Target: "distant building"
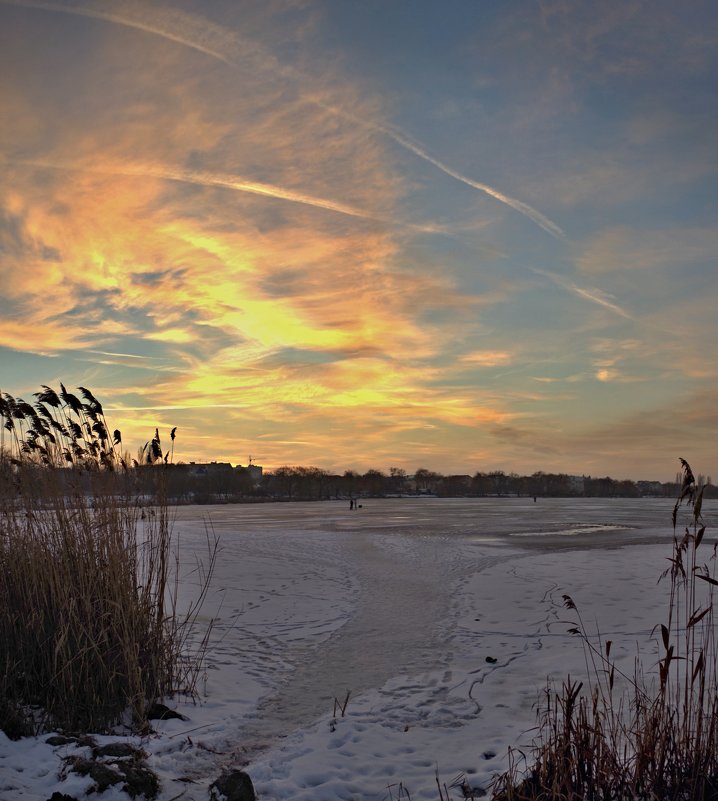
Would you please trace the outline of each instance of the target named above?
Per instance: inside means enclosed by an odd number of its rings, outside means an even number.
[[[469,489],[471,485],[472,480],[472,476],[465,474],[461,474],[457,475],[450,475],[445,477],[445,480],[457,485],[462,486],[467,489]]]
[[[638,480],[636,484],[638,491],[641,496],[662,496],[666,494],[664,485],[658,481]]]
[[[187,469],[190,475],[205,476],[232,473],[230,472],[234,469],[230,463],[217,462],[201,463],[189,462]]]
[[[237,465],[234,469],[237,471],[247,471],[252,482],[255,486],[261,482],[263,475],[263,470],[262,466],[250,463],[248,466]]]
[[[251,464],[247,466],[237,465],[233,467],[231,463],[218,462],[200,463],[190,462],[184,466],[190,475],[201,476],[210,476],[229,475],[236,472],[247,471],[253,484],[259,484],[263,476],[263,467],[255,464]]]
[[[254,464],[249,464],[246,469],[249,473],[251,479],[254,484],[257,484],[261,482],[263,475],[263,470],[262,466]]]

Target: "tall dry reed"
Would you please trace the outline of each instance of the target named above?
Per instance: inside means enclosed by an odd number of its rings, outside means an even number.
[[[0,726],[13,736],[55,727],[72,731],[105,730],[122,720],[140,728],[146,724],[146,711],[155,700],[183,691],[193,694],[199,669],[198,654],[187,655],[198,604],[179,617],[172,594],[174,566],[170,520],[159,467],[156,498],[140,495],[132,472],[118,449],[122,439],[119,430],[110,435],[101,405],[87,389],[81,388],[84,402],[62,388],[59,394],[44,386],[34,406],[5,394],[0,397],[4,436],[0,453]],[[216,554],[210,549],[203,598]]]
[[[510,769],[495,781],[492,788],[495,801],[713,801],[718,798],[718,649],[715,630],[716,544],[707,545],[702,515],[703,487],[698,487],[689,464],[682,459],[682,487],[673,512],[674,541],[669,566],[662,578],[668,580],[666,620],[655,627],[659,656],[655,674],[638,662],[632,676],[622,676],[622,690],[617,690],[617,668],[611,657],[611,641],[594,644],[571,597],[564,595],[564,604],[578,619],[572,631],[582,638],[591,669],[588,692],[580,682],[567,679],[560,688],[547,687],[533,751],[528,760],[516,750],[510,753]],[[679,527],[678,518],[684,506],[688,516],[687,525]]]

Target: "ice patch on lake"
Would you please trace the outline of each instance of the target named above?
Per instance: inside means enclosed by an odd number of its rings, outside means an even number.
[[[592,525],[578,525],[559,530],[515,532],[511,532],[506,536],[513,537],[534,537],[557,536],[574,536],[586,534],[597,534],[618,531],[626,531],[631,530],[629,526],[612,524],[594,524]]]

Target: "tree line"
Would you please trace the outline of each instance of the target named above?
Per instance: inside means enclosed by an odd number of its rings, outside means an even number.
[[[675,496],[681,481],[679,474],[673,482],[636,481],[540,472],[525,476],[498,470],[467,475],[446,475],[421,467],[411,476],[402,468],[390,467],[388,473],[372,468],[363,473],[349,470],[337,475],[317,467],[281,466],[258,479],[254,470],[221,463],[199,465],[173,464],[176,428],[171,429],[169,448],[163,448],[158,429],[133,460],[122,449],[122,432],[107,425],[102,405],[88,388],[78,387],[79,397],[60,384],[59,392],[43,384],[33,404],[0,392],[0,472],[10,478],[20,468],[33,474],[32,491],[42,495],[48,483],[78,481],[77,474],[94,475],[92,481],[123,482],[141,494],[153,495],[160,484],[167,497],[176,502],[205,502],[272,499],[307,500],[414,495],[431,495],[441,497],[521,496],[548,497],[608,497]],[[706,486],[704,497],[717,497],[710,477],[699,476],[697,484]],[[4,482],[11,493],[12,481]]]
[[[500,471],[477,472],[472,475],[446,475],[421,467],[411,477],[402,469],[393,467],[386,473],[373,468],[362,474],[349,469],[339,476],[315,467],[296,467],[284,466],[266,475],[259,489],[272,496],[290,499],[311,499],[357,497],[389,497],[399,495],[433,495],[439,497],[523,496],[548,497],[637,497],[647,496],[674,497],[681,481],[667,482],[617,480],[610,477],[574,476],[561,473],[536,472],[530,475],[522,475]],[[707,485],[706,496],[716,495],[708,477],[699,476],[699,483]]]
[[[178,502],[210,503],[215,502],[278,500],[296,501],[417,496],[458,497],[675,497],[680,484],[676,482],[618,480],[608,477],[576,476],[560,473],[536,472],[528,476],[500,471],[477,472],[472,475],[446,475],[421,467],[411,476],[402,468],[391,467],[388,472],[370,468],[364,474],[350,469],[338,475],[314,466],[283,466],[264,474],[260,482],[254,481],[246,468],[233,468],[227,464],[209,465],[201,475],[180,464],[162,467],[167,494]],[[706,484],[705,497],[718,497],[709,477],[698,476],[699,483]],[[147,480],[153,480],[154,468],[146,471]]]

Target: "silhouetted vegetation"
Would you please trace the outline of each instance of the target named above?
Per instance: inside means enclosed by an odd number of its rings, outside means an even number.
[[[170,448],[163,447],[158,429],[133,460],[120,452],[121,434],[115,429],[111,436],[101,405],[87,388],[79,388],[82,401],[62,386],[59,394],[44,386],[34,406],[6,394],[0,397],[0,413],[3,423],[0,451],[6,461],[21,457],[25,465],[56,468],[52,480],[57,483],[63,473],[74,475],[73,481],[77,481],[77,468],[98,474],[97,466],[114,475],[113,482],[119,484],[131,477],[132,487],[141,494],[154,495],[160,474],[168,502],[201,504],[247,502],[273,500],[306,501],[368,497],[374,498],[419,495],[446,497],[674,497],[681,477],[672,482],[617,480],[610,478],[538,472],[525,476],[498,470],[457,475],[445,475],[421,466],[411,474],[399,467],[390,467],[388,473],[373,468],[361,473],[351,470],[336,475],[316,466],[283,466],[263,475],[258,467],[235,467],[228,463],[174,463],[176,427],[170,432]],[[718,493],[708,477],[699,476],[696,483],[704,489],[705,497],[717,497]],[[36,493],[43,493],[43,473],[38,472],[33,486]]]
[[[195,504],[279,501],[312,501],[357,498],[378,498],[415,496],[468,497],[674,497],[679,484],[675,482],[616,480],[609,477],[574,476],[539,472],[526,476],[498,471],[468,475],[446,475],[420,467],[413,475],[393,466],[387,474],[374,468],[362,473],[350,470],[338,475],[314,466],[283,466],[259,476],[248,467],[234,467],[228,463],[180,464],[136,464],[133,476],[138,486],[149,493],[154,491],[158,467],[162,467],[163,482],[170,502]],[[716,487],[699,477],[700,485],[705,487],[705,497],[718,497]]]
[[[655,801],[711,800],[718,798],[718,643],[715,626],[716,544],[707,542],[701,511],[706,485],[699,486],[688,463],[682,460],[683,474],[673,514],[674,541],[668,567],[661,578],[668,578],[666,618],[655,627],[658,659],[651,652],[649,664],[643,665],[639,656],[632,677],[622,674],[611,657],[611,641],[589,636],[573,598],[563,595],[564,605],[577,618],[571,632],[582,639],[590,671],[588,693],[581,682],[567,678],[559,690],[549,685],[540,712],[538,734],[530,757],[513,750],[510,769],[493,783],[493,801]],[[678,512],[684,504],[688,507],[689,523],[678,530]]]
[[[79,388],[83,401],[62,386],[59,394],[45,385],[33,405],[4,393],[0,399],[3,439],[0,454],[0,727],[11,737],[57,727],[70,731],[105,730],[121,720],[140,729],[146,725],[147,711],[157,699],[179,692],[193,693],[206,640],[191,648],[189,644],[198,605],[179,616],[171,591],[175,563],[167,505],[160,470],[153,470],[152,492],[137,482],[139,471],[130,468],[120,451],[121,431],[110,432],[101,404],[87,388]],[[151,463],[164,462],[158,430],[146,448]],[[211,573],[215,551],[210,548],[207,570]],[[197,602],[201,605],[206,583]]]
[[[412,476],[399,468],[392,467],[388,474],[372,469],[363,474],[353,471],[347,471],[341,475],[334,475],[315,467],[294,467],[284,466],[264,476],[262,482],[251,491],[257,496],[288,500],[321,500],[337,498],[430,495],[440,497],[620,497],[674,497],[680,484],[675,482],[616,480],[609,477],[574,476],[539,472],[526,476],[499,471],[477,472],[473,475],[443,475],[425,468],[418,468]],[[705,486],[705,497],[716,497],[718,493],[708,479],[699,478],[700,486]]]

